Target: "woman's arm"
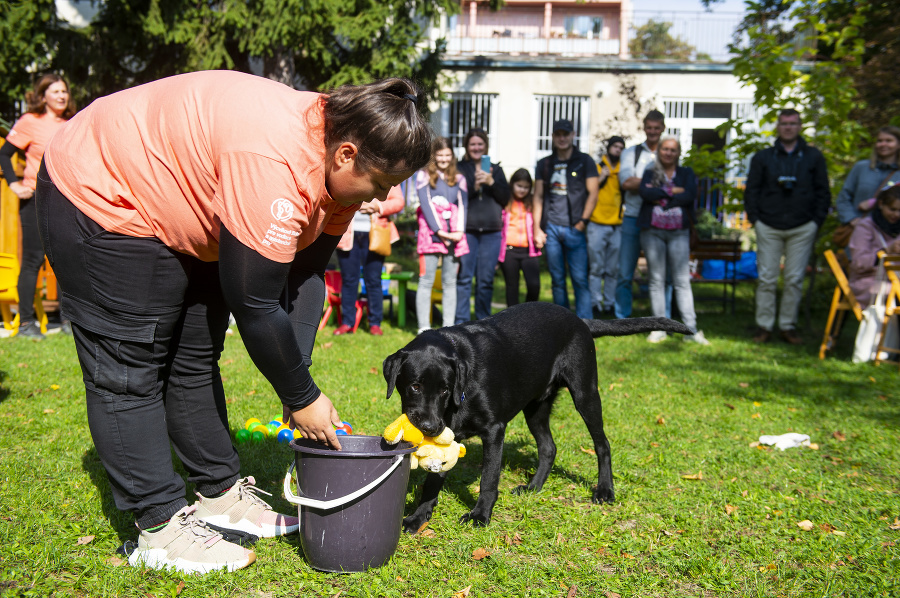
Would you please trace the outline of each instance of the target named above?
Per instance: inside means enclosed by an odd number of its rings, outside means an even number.
[[[502,168],[498,165],[492,165],[493,184],[486,186],[482,185],[482,193],[496,202],[502,207],[506,207],[511,197],[511,190]]]
[[[653,171],[652,167],[645,170],[639,186],[638,193],[645,203],[657,203],[664,199],[670,199],[669,195],[663,188],[650,186],[652,181]]]
[[[315,280],[324,268],[321,256],[336,246],[338,238],[323,235],[310,247],[298,253],[293,263],[284,264],[267,259],[241,243],[223,226],[220,233],[220,254],[219,265],[221,284],[226,303],[233,314],[248,352],[255,365],[271,384],[285,407],[304,436],[340,447],[331,425],[340,421],[329,399],[318,388],[309,371],[315,335],[308,327],[320,318],[324,295],[324,283]]]
[[[676,187],[681,187],[683,191],[672,194],[672,200],[667,206],[667,208],[678,207],[687,207],[692,206],[697,196],[697,182],[696,177],[692,169],[688,167],[679,167],[676,176]]]
[[[417,192],[421,208],[421,212],[429,228],[433,234],[439,232],[441,228],[435,217],[430,198],[430,185],[427,174],[423,171],[419,171],[426,176],[417,178]]]

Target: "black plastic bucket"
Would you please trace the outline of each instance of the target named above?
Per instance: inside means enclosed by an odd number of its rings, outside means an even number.
[[[286,499],[299,507],[301,545],[306,558],[314,569],[332,572],[358,572],[384,565],[396,550],[399,539],[410,468],[409,454],[417,448],[407,441],[392,446],[381,437],[358,435],[340,436],[342,451],[336,451],[308,439],[295,439],[289,444],[295,452],[295,460],[285,477],[284,490]],[[297,472],[297,495],[292,494],[291,473],[295,467]]]

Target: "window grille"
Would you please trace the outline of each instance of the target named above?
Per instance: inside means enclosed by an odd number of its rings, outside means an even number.
[[[575,134],[574,143],[581,151],[591,153],[588,146],[589,136],[589,98],[584,96],[540,95],[535,95],[536,111],[536,136],[537,142],[536,151],[538,159],[547,155],[552,151],[552,128],[555,121],[561,119],[568,119],[573,123]]]

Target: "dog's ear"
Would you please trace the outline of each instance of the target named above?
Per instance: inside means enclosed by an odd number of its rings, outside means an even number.
[[[387,393],[386,398],[390,399],[395,387],[396,379],[399,373],[401,365],[405,361],[406,353],[401,350],[387,357],[383,363],[383,374],[387,384]]]
[[[468,374],[468,369],[465,361],[457,356],[455,360],[455,377],[453,393],[453,400],[458,407],[461,403],[463,394]]]

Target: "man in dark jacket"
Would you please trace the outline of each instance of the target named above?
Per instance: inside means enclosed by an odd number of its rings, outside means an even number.
[[[574,145],[574,127],[570,120],[557,120],[553,126],[553,153],[539,161],[536,166],[533,208],[533,217],[538,229],[534,232],[536,246],[545,247],[551,279],[553,303],[569,308],[569,303],[566,282],[566,270],[567,264],[575,293],[575,311],[579,318],[592,318],[591,297],[588,280],[588,260],[586,228],[596,204],[599,182],[596,164],[590,156],[579,151]]]
[[[779,114],[776,131],[778,136],[773,146],[757,152],[752,159],[745,192],[745,209],[757,235],[759,281],[756,296],[756,321],[758,329],[753,338],[754,342],[761,343],[769,340],[775,323],[776,305],[776,289],[783,255],[784,259],[784,287],[778,322],[781,338],[792,344],[798,345],[803,343],[795,329],[802,293],[802,282],[818,229],[824,221],[831,201],[825,158],[820,151],[810,146],[800,137],[801,125],[800,113],[792,109],[785,109]]]

